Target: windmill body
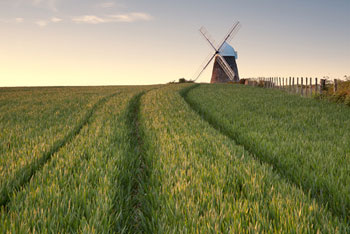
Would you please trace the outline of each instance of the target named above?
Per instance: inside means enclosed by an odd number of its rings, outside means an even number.
[[[225,42],[219,51],[220,54],[224,59],[230,67],[234,74],[233,82],[234,81],[236,82],[240,80],[239,79],[238,67],[237,66],[236,59],[238,58],[237,53],[232,46]],[[211,82],[212,83],[226,83],[232,81],[228,75],[226,73],[222,67],[219,62],[220,57],[215,55],[215,59],[212,73]]]
[[[236,22],[229,31],[229,33],[225,36],[223,40],[220,44],[216,44],[206,29],[203,27],[199,30],[209,44],[214,50],[216,52],[212,56],[207,59],[203,65],[196,74],[194,81],[196,81],[211,62],[215,57],[211,81],[211,83],[226,83],[230,81],[239,82],[239,76],[238,69],[236,61],[237,57],[237,53],[232,46],[231,47],[228,43],[238,31],[240,27],[240,23]]]

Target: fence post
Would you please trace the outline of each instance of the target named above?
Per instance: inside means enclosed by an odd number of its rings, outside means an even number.
[[[301,77],[301,94],[303,97],[303,77]]]
[[[318,79],[316,76],[315,81],[315,94],[319,93],[318,92]]]
[[[288,78],[286,76],[285,81],[285,87],[287,91],[288,89]]]
[[[279,79],[279,89],[281,89],[282,88],[281,77],[277,78]]]
[[[297,77],[297,82],[296,93],[299,93],[299,77]]]
[[[334,79],[334,93],[337,92],[338,88],[338,80],[336,79]]]
[[[262,87],[265,88],[265,81],[263,77],[262,80]]]
[[[313,91],[312,84],[312,79],[310,76],[309,80],[310,78],[309,82],[310,86],[310,97],[312,97],[312,92],[313,94],[312,89]]]
[[[326,79],[321,79],[321,85],[320,89],[320,93],[321,95],[324,90],[325,92],[326,87]]]
[[[285,78],[285,89],[288,90],[288,78]]]
[[[285,89],[289,90],[288,89],[288,78],[286,76],[285,80],[285,84],[284,82],[285,86],[284,84]]]
[[[286,90],[288,86],[288,78],[285,78],[284,76],[284,89]]]
[[[292,81],[292,89],[294,93],[295,91],[295,78],[293,76]]]
[[[306,76],[305,80],[305,84],[306,82],[305,87],[305,96],[308,96],[308,90],[309,92],[308,88],[309,89],[308,83],[308,79]]]
[[[270,87],[273,88],[273,78],[271,76],[270,81]]]

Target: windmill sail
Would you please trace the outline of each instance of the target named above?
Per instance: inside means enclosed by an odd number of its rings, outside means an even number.
[[[230,66],[226,61],[224,57],[219,54],[217,56],[218,59],[217,60],[219,64],[223,70],[229,78],[229,79],[233,81],[234,79],[235,81],[235,74],[233,70],[232,70]]]
[[[200,31],[199,29],[200,32],[208,42],[215,51],[219,50],[217,48],[217,46],[215,41],[214,38],[213,40],[211,36],[205,27],[201,27]]]
[[[198,79],[214,58],[215,59],[211,83],[218,83],[216,82],[224,83],[230,81],[239,81],[238,69],[236,62],[237,56],[237,52],[226,42],[230,41],[240,28],[240,22],[236,21],[233,25],[220,44],[216,44],[209,33],[205,27],[201,27],[199,31],[214,50],[216,52],[212,56],[208,57],[203,64],[198,70],[195,75],[193,81],[195,81]]]
[[[220,50],[222,46],[223,46],[225,42],[227,43],[231,41],[232,39],[237,33],[241,26],[239,21],[235,22],[234,24],[229,31],[222,41],[219,45],[220,46],[216,49],[219,50]]]
[[[209,55],[208,57],[202,65],[195,74],[194,77],[193,81],[196,81],[201,75],[211,62],[215,56],[216,54],[212,55],[211,54],[209,58]]]

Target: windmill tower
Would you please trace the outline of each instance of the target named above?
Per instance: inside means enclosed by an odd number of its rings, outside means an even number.
[[[226,83],[230,81],[239,81],[239,75],[236,60],[238,58],[237,53],[232,46],[228,44],[232,39],[236,33],[237,33],[241,26],[239,22],[235,22],[229,31],[220,44],[217,45],[210,35],[207,30],[203,26],[200,30],[201,33],[213,49],[214,49],[215,53],[211,55],[205,61],[196,74],[194,81],[196,81],[211,62],[215,57],[214,63],[211,81],[211,83]]]

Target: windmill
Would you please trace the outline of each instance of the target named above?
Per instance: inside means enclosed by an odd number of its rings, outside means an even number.
[[[240,22],[236,21],[232,26],[229,31],[220,44],[216,44],[216,43],[212,38],[206,29],[203,27],[199,30],[206,40],[215,51],[214,55],[210,54],[201,67],[199,68],[194,77],[194,82],[198,79],[214,58],[215,58],[212,75],[211,83],[225,83],[231,81],[239,81],[239,77],[237,63],[236,65],[237,53],[233,47],[228,44],[236,34],[241,27]]]

